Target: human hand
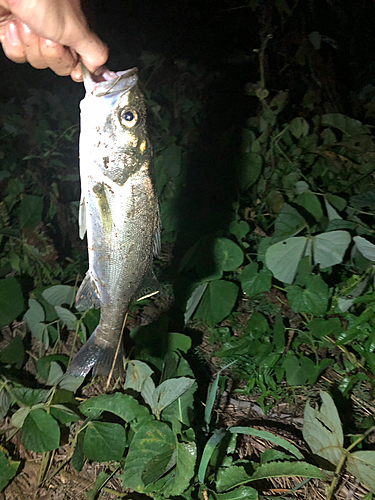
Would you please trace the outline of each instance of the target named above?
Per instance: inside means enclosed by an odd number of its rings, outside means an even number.
[[[90,31],[80,5],[80,0],[0,0],[0,41],[7,57],[15,62],[29,62],[34,68],[43,69],[49,67],[57,74],[63,76],[70,74],[74,81],[82,81],[81,60],[91,73],[101,73],[101,68],[108,59],[108,49],[95,34]]]

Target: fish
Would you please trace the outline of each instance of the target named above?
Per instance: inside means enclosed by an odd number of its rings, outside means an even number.
[[[83,74],[86,93],[81,103],[80,163],[81,198],[79,212],[79,234],[82,239],[87,232],[89,268],[76,295],[75,301],[77,310],[100,308],[100,319],[97,327],[69,364],[67,374],[76,377],[86,376],[93,369],[93,375],[108,375],[113,369],[121,371],[122,359],[122,348],[121,335],[125,318],[130,304],[135,301],[158,293],[159,285],[152,269],[154,258],[159,255],[161,243],[160,234],[161,228],[159,204],[155,186],[152,149],[147,132],[145,99],[138,85],[137,68],[103,74],[98,82],[83,66]]]

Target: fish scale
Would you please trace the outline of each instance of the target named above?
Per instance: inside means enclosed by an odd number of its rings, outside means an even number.
[[[159,206],[154,181],[152,151],[147,134],[145,121],[146,115],[144,99],[137,85],[137,73],[135,68],[124,72],[110,73],[115,77],[108,81],[96,82],[84,67],[84,79],[86,95],[81,104],[80,164],[81,194],[79,222],[81,239],[87,233],[89,268],[76,296],[77,308],[85,309],[100,306],[101,313],[99,324],[86,343],[77,354],[68,367],[68,374],[75,376],[85,376],[92,368],[94,374],[108,374],[111,370],[120,339],[124,318],[130,303],[134,300],[157,293],[158,285],[152,270],[153,257],[160,251],[160,221]],[[116,362],[116,369],[120,369],[122,359],[121,350]]]

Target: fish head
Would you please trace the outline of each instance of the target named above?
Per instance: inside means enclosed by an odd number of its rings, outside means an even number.
[[[109,76],[108,80],[95,81],[95,77],[84,70],[84,81],[87,94],[81,103],[81,131],[80,148],[90,152],[91,156],[104,175],[111,179],[119,185],[123,185],[130,176],[143,169],[147,172],[151,165],[152,151],[146,128],[146,110],[144,97],[138,86],[137,68],[121,72],[108,72]]]

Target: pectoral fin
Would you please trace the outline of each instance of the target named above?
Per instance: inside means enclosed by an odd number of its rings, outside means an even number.
[[[77,309],[86,310],[93,308],[100,308],[100,300],[98,291],[97,287],[90,274],[87,272],[83,281],[82,282],[75,299]]]
[[[81,197],[79,211],[79,215],[78,219],[79,227],[79,235],[81,239],[83,239],[85,235],[86,231],[86,207],[85,198],[82,194]]]
[[[153,272],[151,268],[143,280],[139,288],[134,296],[134,301],[139,301],[152,296],[158,293],[160,286],[157,279]]]

